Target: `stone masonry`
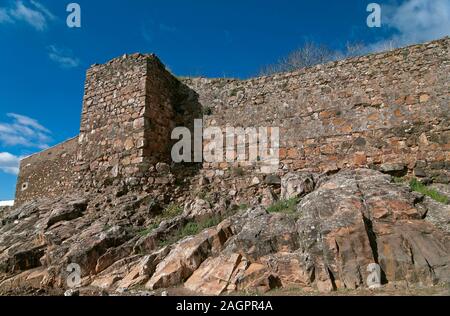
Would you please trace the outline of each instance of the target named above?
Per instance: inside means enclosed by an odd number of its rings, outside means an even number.
[[[161,161],[167,161],[170,157],[170,134],[174,126],[174,114],[172,96],[177,86],[175,78],[168,73],[158,59],[152,55],[141,55],[137,54],[116,59],[105,65],[97,65],[88,70],[87,75],[77,157],[80,180],[83,185],[94,185],[98,182],[112,180],[120,176],[143,177],[151,164]]]
[[[450,165],[449,91],[450,77],[450,40],[446,38],[439,41],[378,54],[349,59],[288,73],[242,81],[238,80],[194,78],[184,81],[199,94],[200,103],[208,107],[211,114],[205,118],[204,126],[225,126],[229,123],[236,127],[269,126],[280,126],[280,157],[284,170],[308,170],[316,172],[331,172],[339,169],[366,166],[402,173],[415,171],[419,176],[423,175],[447,178]],[[205,164],[206,169],[227,168],[226,164]]]
[[[15,204],[17,205],[30,200],[37,199],[44,196],[53,198],[66,192],[72,190],[74,181],[73,173],[75,169],[76,161],[76,155],[78,140],[78,136],[56,146],[22,160],[16,188],[16,199]]]
[[[154,175],[158,162],[170,163],[171,131],[176,126],[192,127],[193,119],[204,117],[204,126],[265,127],[280,127],[280,173],[296,170],[305,170],[332,173],[341,169],[367,167],[398,175],[412,174],[421,177],[429,177],[438,182],[448,182],[450,166],[450,129],[448,116],[450,95],[450,38],[383,53],[354,58],[282,74],[245,80],[192,78],[178,79],[171,75],[154,55],[136,54],[115,59],[103,65],[95,65],[87,71],[80,132],[77,138],[25,159],[21,163],[16,195],[16,205],[38,197],[50,197],[82,188],[86,190],[119,183],[165,185],[164,181],[155,184]],[[236,163],[205,164],[202,171],[220,175],[227,170],[240,166]],[[254,173],[259,173],[258,165],[246,166]]]

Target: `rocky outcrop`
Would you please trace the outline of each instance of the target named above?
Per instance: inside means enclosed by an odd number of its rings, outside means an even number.
[[[174,287],[183,287],[192,293],[215,295],[244,291],[264,293],[275,288],[297,288],[327,292],[339,289],[367,288],[368,266],[374,263],[381,265],[381,283],[409,286],[417,284],[428,286],[450,282],[450,242],[448,228],[448,206],[412,192],[407,186],[393,182],[391,176],[374,170],[360,169],[352,171],[342,171],[332,176],[301,173],[291,173],[281,178],[280,196],[298,202],[292,211],[279,208],[272,214],[259,203],[233,212],[226,211],[232,205],[219,197],[216,204],[197,198],[185,203],[184,211],[174,217],[161,220],[151,229],[142,230],[162,215],[147,213],[154,208],[154,200],[127,191],[124,195],[111,192],[111,198],[105,197],[106,193],[85,196],[79,195],[65,197],[58,200],[43,200],[12,209],[1,219],[0,236],[0,291],[5,292],[25,286],[42,290],[57,289],[63,293],[67,288],[68,266],[73,263],[81,266],[79,287],[117,293],[126,293],[135,289],[150,291]],[[210,220],[210,225],[200,224]],[[217,226],[217,218],[223,219]]]
[[[219,256],[206,260],[187,282],[186,286],[190,289],[214,295],[237,289],[244,290],[269,290],[271,286],[315,288],[321,291],[330,291],[343,288],[352,289],[367,286],[368,265],[375,262],[381,266],[383,282],[430,285],[450,281],[450,246],[448,234],[425,221],[424,205],[420,204],[421,198],[403,186],[392,183],[390,177],[371,170],[358,170],[349,172],[343,172],[326,180],[299,203],[295,214],[270,214],[262,208],[255,208],[233,218],[232,230],[237,233],[227,242],[225,249]]]
[[[211,255],[219,252],[231,234],[229,224],[225,222],[220,225],[216,228],[209,229],[194,237],[186,239],[175,245],[166,258],[157,266],[154,274],[145,287],[149,289],[165,288],[178,285],[186,280],[200,265],[203,261]]]

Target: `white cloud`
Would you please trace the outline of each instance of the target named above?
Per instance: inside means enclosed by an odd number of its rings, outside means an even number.
[[[14,22],[12,18],[9,15],[7,10],[3,8],[0,8],[0,24],[3,23],[12,23]]]
[[[8,201],[0,201],[0,207],[5,206],[13,206],[14,204],[14,200],[10,200]]]
[[[389,38],[371,45],[371,50],[377,51],[409,45],[434,40],[450,35],[450,0],[408,0],[397,6],[389,5],[382,6],[382,18],[383,24],[394,30],[395,34]]]
[[[35,0],[31,0],[25,3],[20,0],[19,0],[10,3],[12,4],[8,7],[0,7],[0,23],[7,23],[24,22],[28,24],[38,31],[42,31],[46,30],[48,26],[48,22],[56,19],[56,17],[42,4]]]
[[[44,149],[49,147],[48,143],[51,142],[50,131],[39,123],[37,120],[30,118],[26,116],[13,113],[10,113],[6,115],[13,120],[11,121],[13,122],[5,123],[0,122],[0,143],[5,146],[18,146],[16,145],[33,148]]]
[[[50,131],[39,123],[37,120],[30,118],[29,117],[13,113],[10,113],[6,116],[13,118],[20,124],[25,126],[29,126],[36,129],[37,130],[39,130],[45,133],[50,133]]]
[[[21,1],[17,1],[14,9],[10,11],[11,16],[17,20],[26,22],[36,29],[36,30],[41,31],[45,30],[47,26],[47,21],[43,13],[37,10],[25,6]]]
[[[10,153],[6,152],[0,152],[0,171],[16,175],[19,173],[19,166],[21,158]]]
[[[72,55],[74,54],[69,50],[65,49],[61,49],[59,48],[54,45],[50,45],[48,48],[48,55],[51,60],[57,63],[60,67],[65,68],[74,68],[79,66],[80,64],[80,60]]]
[[[33,6],[44,14],[48,19],[52,20],[56,20],[56,16],[48,9],[43,5],[37,1],[33,0],[30,0],[30,2]]]

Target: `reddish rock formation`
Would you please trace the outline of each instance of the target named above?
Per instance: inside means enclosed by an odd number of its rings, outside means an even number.
[[[403,184],[393,183],[391,176],[369,169],[343,171],[331,176],[292,174],[282,179],[281,186],[287,188],[305,188],[305,179],[315,179],[313,184],[308,180],[307,192],[302,191],[295,212],[270,213],[258,204],[234,214],[225,210],[234,206],[212,209],[211,204],[198,199],[186,204],[185,211],[177,217],[160,222],[159,228],[140,234],[131,221],[115,215],[119,209],[139,213],[151,205],[139,205],[131,193],[118,199],[115,209],[99,214],[94,207],[99,201],[91,196],[74,196],[52,201],[33,202],[14,209],[3,217],[0,229],[0,292],[23,286],[49,290],[67,288],[67,266],[74,262],[81,267],[80,286],[121,293],[145,286],[149,291],[182,285],[193,293],[216,295],[238,291],[255,291],[263,293],[275,288],[297,288],[327,292],[339,289],[367,288],[368,266],[373,263],[380,264],[383,284],[417,285],[432,286],[450,281],[450,240],[446,226],[449,219],[435,216],[437,208],[445,210],[447,205],[435,205]],[[192,232],[186,239],[179,233],[192,221],[200,223],[219,215],[225,219],[217,226]],[[181,240],[167,237],[179,235]],[[298,194],[299,190],[287,190]]]

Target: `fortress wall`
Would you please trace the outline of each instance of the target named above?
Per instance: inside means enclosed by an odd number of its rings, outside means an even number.
[[[42,197],[57,197],[71,190],[75,181],[74,172],[74,168],[76,161],[76,154],[78,141],[78,137],[69,140],[56,146],[39,153],[26,158],[21,161],[20,167],[20,171],[17,183],[15,205],[19,205],[26,201]]]
[[[450,93],[450,39],[446,38],[432,43],[413,46],[393,51],[335,62],[293,72],[247,80],[213,79],[196,78],[182,80],[199,94],[199,101],[205,110],[213,114],[205,116],[204,126],[239,126],[243,127],[280,126],[280,135],[282,167],[286,170],[304,169],[323,172],[363,166],[387,169],[394,169],[400,173],[408,171],[435,177],[444,181],[448,178],[450,162],[450,129],[449,125]],[[207,169],[225,169],[230,166],[226,164],[204,164]]]
[[[246,80],[192,78],[178,81],[166,70],[156,56],[136,54],[115,59],[103,65],[95,65],[87,71],[80,136],[25,159],[21,163],[16,193],[16,205],[40,197],[53,197],[68,193],[72,190],[85,190],[112,184],[133,183],[148,191],[159,190],[176,180],[167,176],[167,167],[157,167],[157,162],[170,162],[171,132],[174,126],[185,126],[193,130],[193,119],[204,116],[204,126],[263,127],[280,127],[280,144],[281,172],[292,170],[308,170],[318,172],[332,172],[344,168],[369,167],[389,171],[399,175],[409,172],[421,177],[432,177],[437,181],[448,182],[450,166],[450,127],[449,123],[450,95],[450,38],[384,53],[360,57],[277,75]],[[203,163],[204,173],[209,176],[232,174],[239,164],[215,163]],[[183,181],[184,170],[198,171],[196,165],[178,165],[177,182]]]

